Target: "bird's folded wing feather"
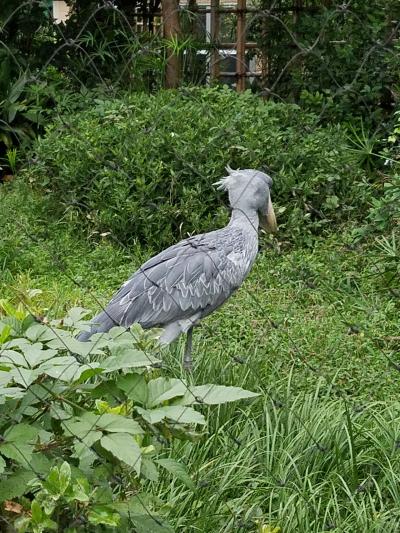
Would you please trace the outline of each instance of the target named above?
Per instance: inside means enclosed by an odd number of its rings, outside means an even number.
[[[127,327],[136,322],[148,328],[193,316],[196,312],[215,309],[224,302],[243,280],[242,270],[232,258],[237,258],[243,249],[243,236],[240,231],[227,233],[221,230],[187,239],[165,250],[145,263],[121,288],[115,295],[105,310],[117,323]]]

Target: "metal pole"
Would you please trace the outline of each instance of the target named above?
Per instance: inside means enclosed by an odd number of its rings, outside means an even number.
[[[246,32],[246,0],[237,0],[237,14],[236,59],[236,73],[237,79],[236,90],[239,92],[243,92],[245,89],[246,73],[245,54]]]

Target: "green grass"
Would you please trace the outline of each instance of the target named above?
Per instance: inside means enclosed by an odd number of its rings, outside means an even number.
[[[270,531],[279,526],[282,532],[398,532],[400,494],[399,473],[400,405],[398,401],[400,374],[395,367],[398,330],[398,302],[382,281],[378,266],[380,259],[374,240],[358,246],[350,245],[351,227],[337,233],[316,241],[313,249],[295,247],[265,239],[256,264],[246,283],[222,309],[210,317],[195,331],[194,342],[195,371],[192,379],[197,383],[233,384],[261,392],[260,400],[211,410],[207,436],[199,443],[183,443],[170,450],[171,456],[184,460],[199,489],[193,493],[167,477],[149,488],[165,500],[170,521],[182,532]],[[23,189],[12,187],[0,192],[0,202],[5,229],[0,246],[0,294],[15,301],[26,299],[29,289],[41,289],[41,293],[33,299],[33,313],[62,317],[66,309],[78,304],[96,311],[151,252],[139,249],[125,250],[111,241],[109,236],[79,236],[69,233],[67,220],[60,222],[49,221],[41,198],[23,197]],[[167,373],[181,376],[182,340],[178,346],[172,347],[166,359]]]

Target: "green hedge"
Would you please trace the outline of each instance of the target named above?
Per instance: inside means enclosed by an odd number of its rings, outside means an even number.
[[[67,214],[69,218],[100,232],[110,232],[124,244],[135,240],[158,249],[192,232],[208,231],[226,222],[228,213],[223,204],[225,197],[213,187],[212,183],[225,174],[224,167],[228,164],[235,168],[269,168],[274,178],[273,198],[278,204],[279,224],[293,238],[304,238],[343,217],[347,210],[356,205],[355,196],[361,177],[346,148],[344,132],[337,126],[320,127],[316,117],[294,105],[265,102],[249,92],[239,95],[226,88],[194,88],[177,91],[162,91],[155,95],[133,94],[122,100],[107,101],[95,99],[92,109],[58,120],[47,128],[46,135],[36,143],[34,163],[24,172],[28,180],[50,194],[50,206],[58,215]]]

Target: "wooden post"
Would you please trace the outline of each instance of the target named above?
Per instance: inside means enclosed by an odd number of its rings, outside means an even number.
[[[246,75],[245,53],[246,33],[246,0],[237,0],[237,24],[236,47],[236,74],[237,80],[236,89],[239,93],[245,91]]]
[[[179,38],[180,32],[179,9],[178,0],[162,0],[163,31],[165,39],[175,39]],[[179,56],[174,53],[173,47],[169,47],[169,54],[167,59],[165,83],[165,88],[178,88],[180,81],[180,63]]]
[[[218,80],[220,73],[220,56],[218,47],[219,43],[220,19],[219,14],[220,0],[211,0],[211,29],[210,33],[212,48],[211,56],[210,61],[210,76],[211,80]]]

